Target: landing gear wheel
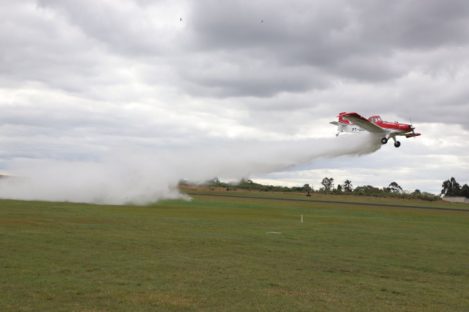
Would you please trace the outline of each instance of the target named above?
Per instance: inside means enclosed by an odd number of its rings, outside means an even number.
[[[398,141],[397,140],[394,144],[395,147],[398,148],[400,147],[401,143]]]
[[[381,141],[382,144],[386,144],[388,141],[388,139],[386,138],[382,138]]]

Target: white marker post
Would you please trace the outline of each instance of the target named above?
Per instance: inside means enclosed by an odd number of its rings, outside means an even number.
[[[303,223],[303,214],[301,214],[300,221],[300,223]]]

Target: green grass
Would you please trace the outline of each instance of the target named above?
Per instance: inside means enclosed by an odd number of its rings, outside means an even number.
[[[367,311],[469,311],[469,212],[423,210],[299,202],[196,196],[192,201],[166,201],[147,206],[113,206],[0,200],[0,311]],[[273,196],[268,192],[251,195]],[[305,223],[299,222],[302,213]]]

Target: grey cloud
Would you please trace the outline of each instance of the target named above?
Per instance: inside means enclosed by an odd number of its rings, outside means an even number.
[[[32,2],[1,3],[0,16],[0,39],[2,46],[0,53],[0,83],[5,87],[13,87],[28,86],[31,82],[75,92],[82,91],[90,85],[98,82],[100,78],[100,69],[106,63],[99,52],[99,48],[95,46],[72,27],[56,16],[38,7]],[[100,61],[104,62],[99,65]]]
[[[233,1],[228,4],[212,0],[207,0],[194,7],[193,15],[195,31],[207,48],[239,50],[260,47],[267,49],[271,47],[279,48],[273,53],[292,55],[285,50],[303,50],[305,56],[310,55],[310,61],[321,63],[335,60],[347,55],[378,53],[382,55],[388,53],[393,49],[403,49],[420,46],[425,48],[451,44],[464,44],[468,42],[467,27],[460,27],[468,24],[467,14],[469,10],[469,4],[463,0],[418,2],[412,1],[360,1],[352,3],[345,1],[300,1],[286,2],[259,1],[247,3],[240,1]]]
[[[215,53],[209,58],[200,58],[184,63],[188,66],[180,69],[180,74],[183,79],[188,82],[187,88],[190,92],[204,96],[230,97],[243,96],[247,96],[270,97],[280,92],[303,92],[313,87],[318,88],[322,88],[326,87],[328,83],[326,75],[309,68],[294,66],[283,67],[267,59],[254,55],[250,58],[239,56],[220,55]]]
[[[74,140],[83,140],[105,141],[114,138],[118,141],[132,140],[137,141],[147,139],[156,143],[161,140],[165,142],[179,138],[189,139],[193,136],[198,137],[202,136],[201,131],[178,122],[165,119],[157,119],[150,115],[145,116],[137,110],[131,111],[116,109],[100,110],[80,105],[63,105],[59,103],[51,104],[43,103],[40,109],[35,109],[33,105],[26,104],[2,106],[2,113],[0,117],[0,130],[10,138],[21,138],[25,136],[31,137],[35,136],[61,138],[68,138]]]
[[[468,31],[469,22],[467,15],[469,4],[463,1],[442,2],[438,1],[419,2],[401,1],[363,1],[352,3],[345,1],[295,1],[287,3],[281,2],[259,1],[247,3],[240,1],[226,3],[210,0],[199,2],[193,9],[191,22],[198,50],[207,53],[224,51],[242,58],[253,58],[252,65],[257,61],[253,56],[271,61],[266,65],[276,67],[288,73],[290,65],[303,66],[313,72],[322,72],[326,75],[333,75],[337,79],[351,79],[368,83],[399,78],[410,71],[412,67],[402,67],[395,59],[396,52],[419,49],[421,53],[444,46],[466,46],[469,40]],[[241,82],[233,79],[221,86],[217,95],[225,89],[227,97],[235,93],[239,95],[257,96],[250,87],[249,65],[241,73],[246,78]],[[204,87],[217,83],[216,79],[208,79],[202,80],[189,80]],[[305,86],[297,91],[316,88],[314,82],[303,81]],[[281,86],[272,81],[272,87],[282,91]],[[285,91],[293,90],[286,85]]]
[[[465,1],[460,0],[442,1],[434,0],[422,2],[418,1],[371,1],[367,0],[362,2],[358,10],[358,19],[362,21],[363,35],[363,39],[367,39],[378,44],[390,46],[394,48],[405,48],[426,49],[433,48],[445,45],[463,45],[467,44],[469,40],[467,27],[469,23],[467,16],[469,12],[469,4]]]
[[[66,17],[72,24],[77,26],[88,36],[108,45],[111,50],[115,49],[132,54],[137,55],[143,53],[154,53],[159,51],[158,37],[151,35],[152,30],[151,25],[148,20],[143,17],[142,10],[139,6],[130,1],[122,1],[115,5],[115,3],[110,1],[72,1],[38,0],[41,7],[51,10]]]

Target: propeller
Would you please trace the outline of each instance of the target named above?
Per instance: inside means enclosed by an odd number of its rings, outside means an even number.
[[[415,127],[413,126],[412,117],[409,117],[410,128],[415,135],[414,129],[415,131]]]

